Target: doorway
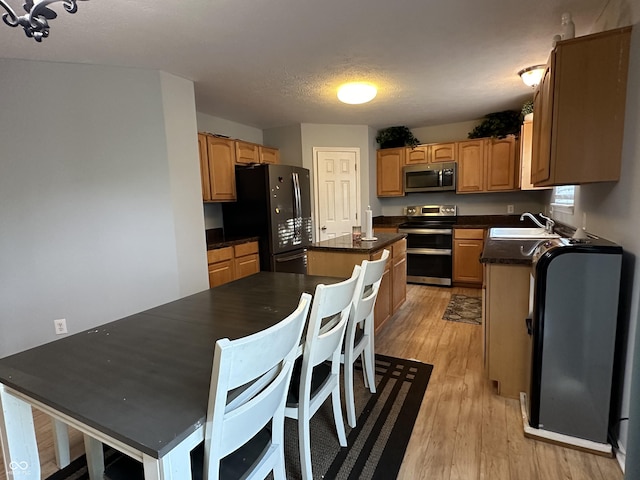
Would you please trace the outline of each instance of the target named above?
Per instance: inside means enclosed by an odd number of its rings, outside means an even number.
[[[348,147],[313,147],[315,190],[314,200],[315,204],[315,216],[314,220],[316,241],[320,241],[351,234],[352,225],[360,225],[360,190],[359,173],[360,149]]]

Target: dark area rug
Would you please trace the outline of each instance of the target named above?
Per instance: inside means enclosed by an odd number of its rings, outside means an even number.
[[[311,420],[311,434],[313,473],[314,478],[339,479],[393,479],[397,476],[434,366],[415,361],[380,355],[376,355],[376,371],[377,393],[372,395],[364,386],[361,373],[355,376],[356,404],[358,419],[356,428],[352,429],[346,424],[348,446],[340,449],[334,427],[331,403],[328,399]],[[139,477],[141,465],[109,447],[105,447],[106,480],[131,480]],[[297,425],[294,420],[286,419],[285,453],[288,479],[301,479],[298,452]],[[81,456],[64,469],[51,476],[46,480],[88,480],[85,457]]]
[[[482,309],[482,302],[481,297],[463,295],[461,294],[452,294],[450,302],[445,311],[443,316],[443,320],[453,321],[473,324],[477,325],[481,325]]]

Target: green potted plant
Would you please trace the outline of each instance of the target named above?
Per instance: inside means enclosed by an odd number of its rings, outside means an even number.
[[[376,139],[381,149],[407,146],[414,147],[420,143],[410,130],[405,126],[392,126],[379,130],[377,134]]]
[[[522,122],[521,112],[513,110],[504,111],[487,114],[484,121],[475,127],[468,135],[469,139],[490,137],[499,138],[504,138],[508,135],[513,135],[518,136]]]

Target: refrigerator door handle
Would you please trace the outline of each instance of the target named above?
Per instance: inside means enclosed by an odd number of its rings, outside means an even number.
[[[299,240],[301,239],[301,198],[299,177],[297,172],[293,172],[292,175],[294,191],[294,239]]]

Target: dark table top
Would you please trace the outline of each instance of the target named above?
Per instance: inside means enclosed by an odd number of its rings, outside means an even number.
[[[156,458],[164,455],[205,422],[215,342],[221,338],[235,339],[265,329],[283,319],[296,308],[301,292],[313,293],[317,284],[338,282],[339,278],[268,272],[260,273],[37,347],[0,360],[0,382]]]

